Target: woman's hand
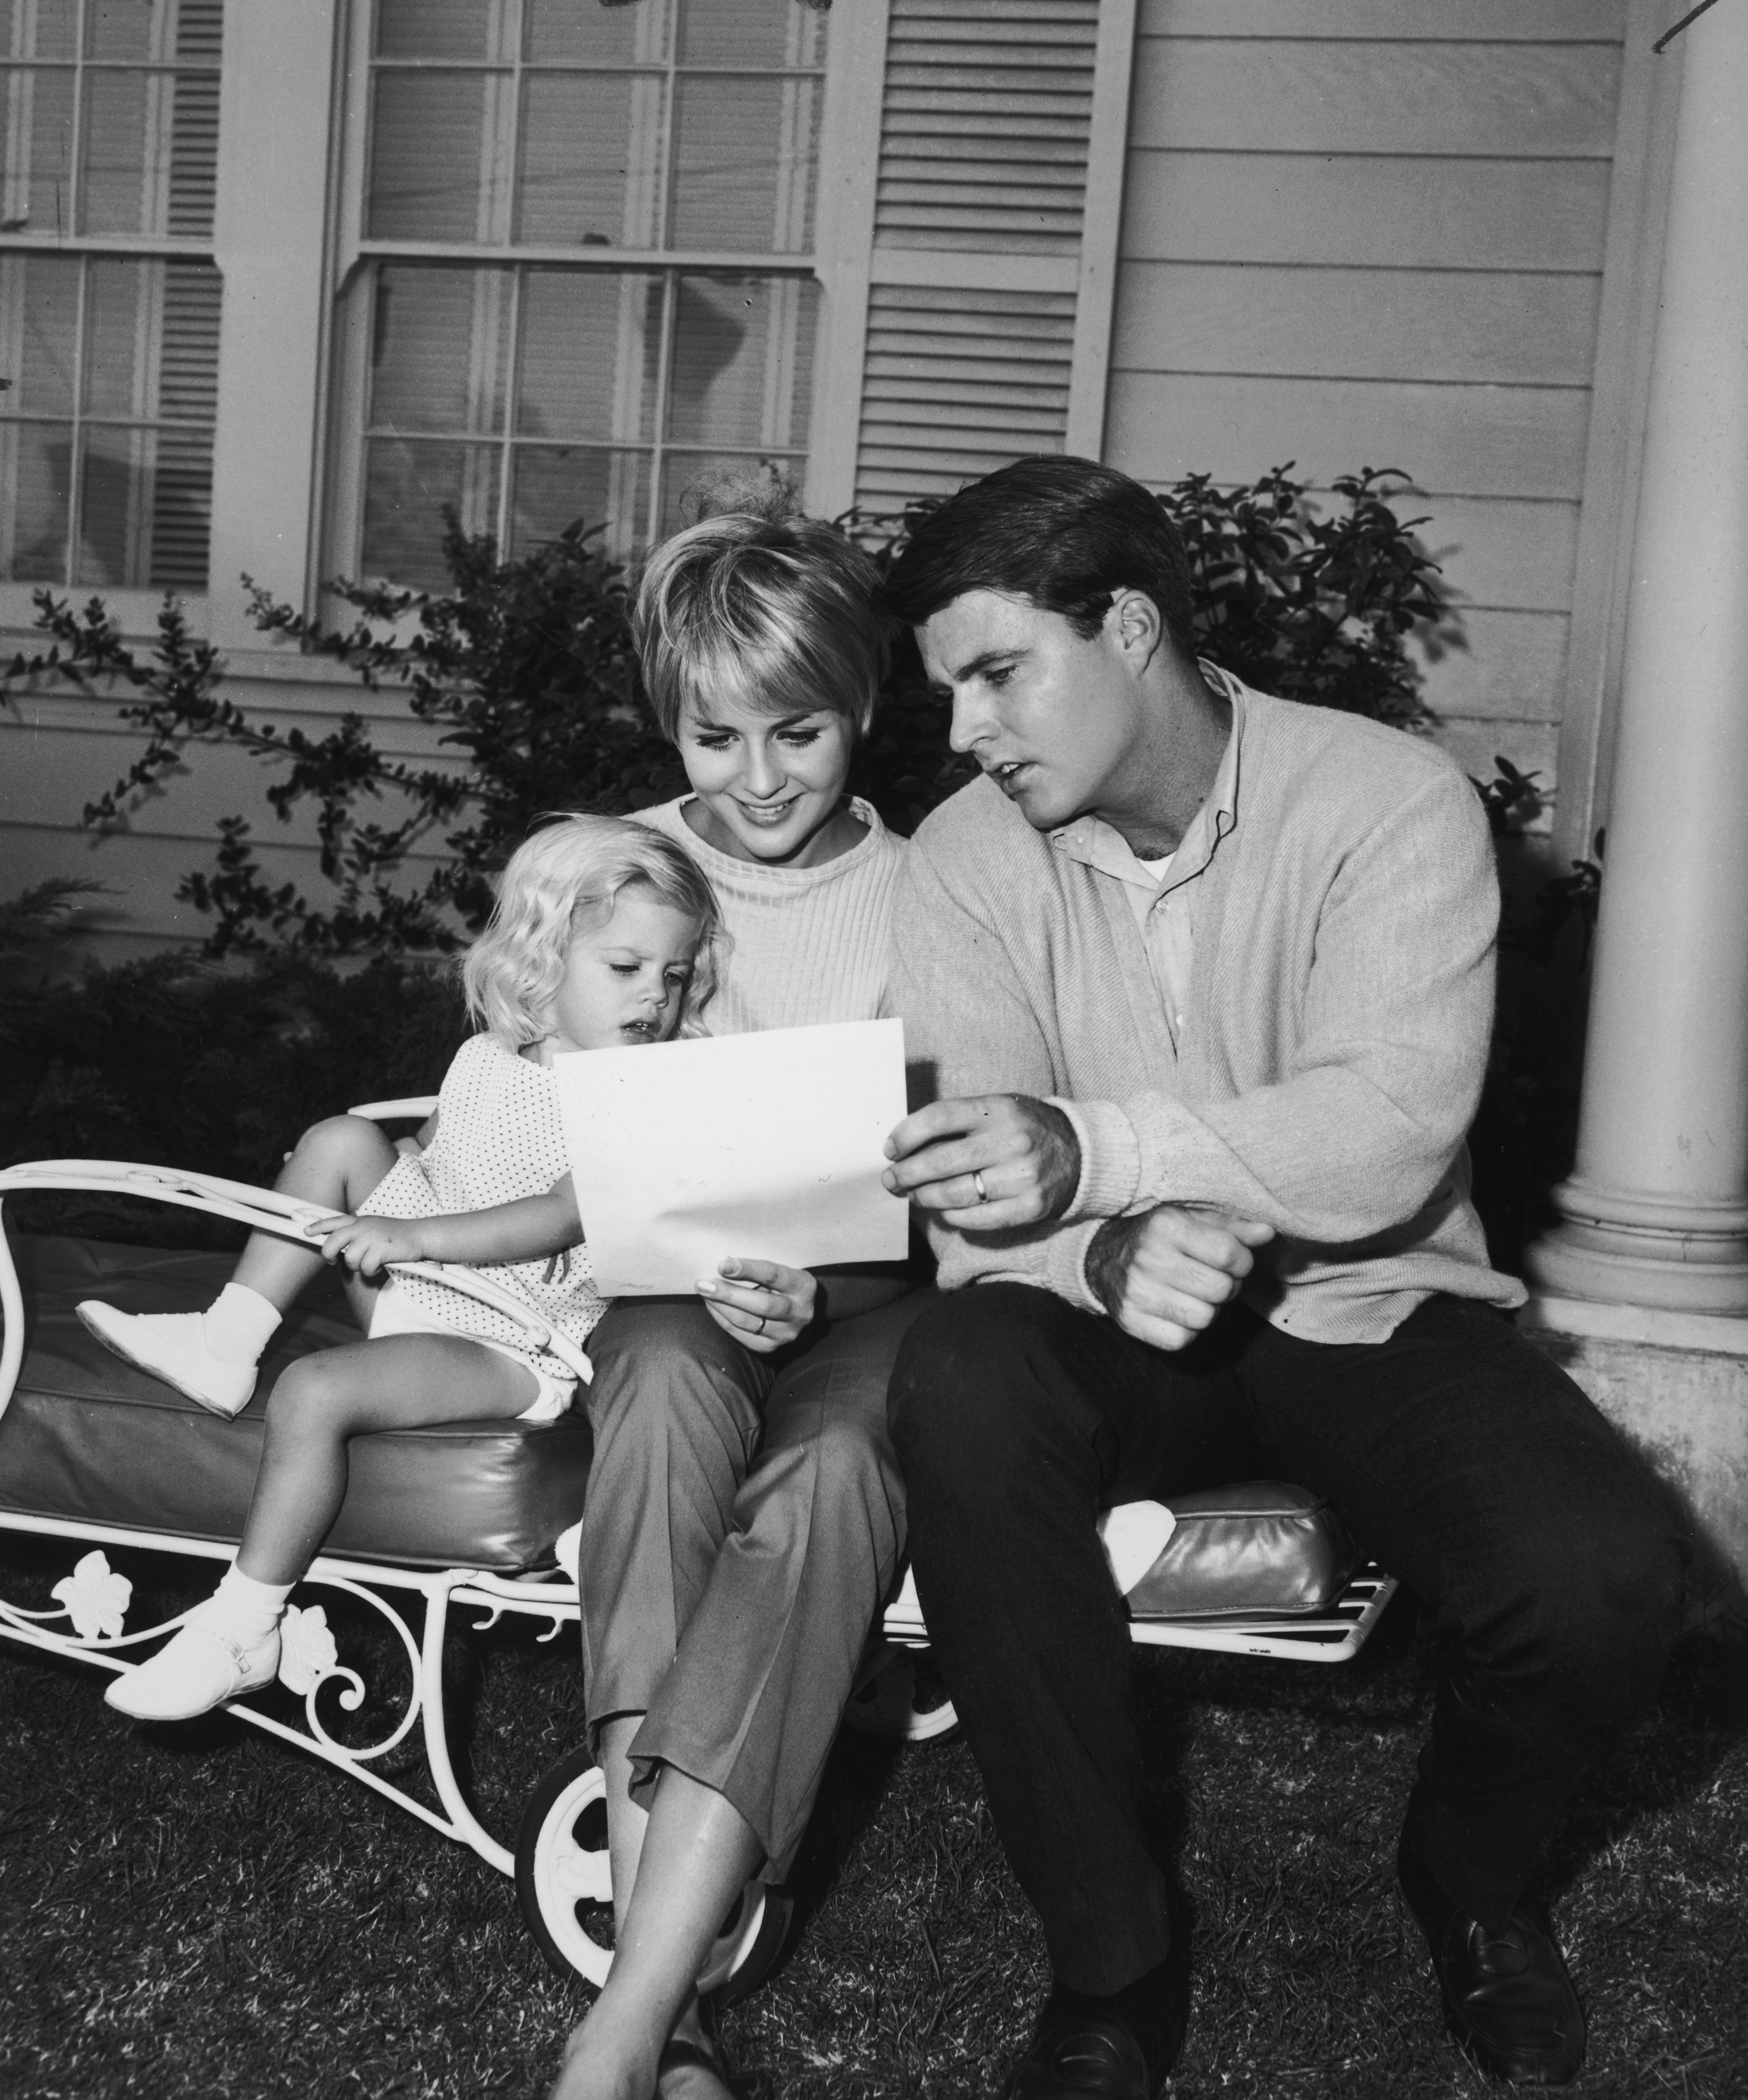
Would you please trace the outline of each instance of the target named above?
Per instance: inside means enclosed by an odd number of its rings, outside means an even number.
[[[1030,1225],[1060,1216],[1073,1201],[1081,1167],[1078,1140],[1066,1114],[1048,1102],[1022,1095],[1000,1095],[935,1102],[906,1118],[889,1136],[885,1152],[895,1163],[882,1176],[885,1188],[961,1231],[992,1231]]]
[[[313,1221],[303,1229],[309,1238],[320,1237],[322,1259],[331,1263],[342,1262],[361,1276],[379,1275],[388,1264],[424,1260],[425,1249],[417,1220],[373,1215],[359,1217],[343,1215]]]
[[[701,1279],[697,1286],[713,1320],[735,1339],[756,1353],[769,1353],[795,1340],[813,1320],[817,1292],[816,1281],[812,1273],[764,1260],[726,1258],[720,1264],[718,1277]]]

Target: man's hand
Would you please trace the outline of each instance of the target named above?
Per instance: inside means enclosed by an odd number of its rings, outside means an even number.
[[[1072,1126],[1062,1110],[1040,1099],[1018,1095],[998,1095],[934,1103],[905,1118],[889,1136],[885,1152],[895,1163],[882,1176],[885,1187],[957,1229],[985,1232],[1029,1225],[1061,1216],[1072,1201],[1080,1174],[1080,1149]]]
[[[1161,1349],[1176,1351],[1190,1344],[1235,1295],[1253,1266],[1252,1249],[1265,1244],[1275,1235],[1269,1225],[1166,1205],[1144,1214],[1106,1220],[1092,1238],[1084,1262],[1088,1282],[1110,1315],[1126,1332]]]
[[[342,1262],[363,1277],[381,1274],[387,1264],[426,1259],[418,1221],[373,1215],[355,1217],[341,1215],[313,1221],[303,1229],[309,1238],[320,1238],[322,1257],[330,1263]]]

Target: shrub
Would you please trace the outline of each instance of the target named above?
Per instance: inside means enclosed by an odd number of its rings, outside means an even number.
[[[178,1166],[264,1185],[272,1181],[300,1128],[355,1101],[433,1092],[468,1028],[460,996],[448,973],[404,958],[380,957],[345,975],[317,958],[280,951],[236,973],[187,955],[164,955],[88,973],[78,983],[42,984],[11,1004],[9,1032],[0,1040],[0,1162],[54,1156],[116,1158]],[[22,1215],[30,1227],[180,1245],[232,1245],[236,1229],[183,1211],[95,1196],[67,1194],[23,1198]]]
[[[346,628],[328,629],[254,590],[255,625],[337,663],[371,690],[400,686],[414,717],[437,728],[451,762],[413,766],[384,756],[355,712],[322,738],[255,720],[224,695],[223,662],[167,598],[149,655],[131,650],[99,598],[80,609],[39,592],[37,620],[51,646],[13,660],[7,680],[64,681],[96,697],[114,695],[147,741],[127,773],[85,812],[96,826],[117,822],[140,790],[161,783],[192,744],[229,743],[272,766],[265,799],[281,821],[306,801],[314,808],[328,902],[266,879],[246,818],[224,818],[214,865],[186,876],[177,894],[212,917],[211,954],[288,946],[320,954],[444,951],[484,922],[492,873],[538,817],[557,806],[622,813],[669,797],[684,785],[678,764],[644,709],[629,634],[625,573],[580,525],[510,562],[451,523],[444,546],[452,588],[444,595],[340,584],[334,591],[356,618]],[[1287,467],[1245,488],[1221,490],[1205,475],[1188,476],[1160,496],[1185,534],[1196,589],[1198,632],[1207,655],[1264,690],[1406,724],[1424,719],[1406,636],[1446,616],[1432,564],[1393,506],[1401,478],[1368,469],[1337,479],[1335,514],[1320,514]],[[854,783],[904,832],[969,775],[906,637]],[[844,523],[889,562],[910,521],[850,517]],[[440,862],[422,885],[408,884],[407,855],[438,845]]]

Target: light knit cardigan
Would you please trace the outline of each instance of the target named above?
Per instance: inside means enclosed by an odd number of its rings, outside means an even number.
[[[1246,1296],[1278,1326],[1321,1343],[1378,1342],[1431,1293],[1443,1291],[1508,1307],[1523,1302],[1522,1286],[1491,1269],[1469,1192],[1464,1136],[1478,1101],[1491,1024],[1498,891],[1490,839],[1477,796],[1456,767],[1424,741],[1355,717],[1239,689],[1234,701],[1238,770],[1234,822],[1200,880],[1188,1016],[1176,1057],[1124,886],[1055,848],[985,779],[972,783],[928,818],[910,845],[895,905],[892,1012],[902,1015],[920,1099],[1012,1091],[1059,1101],[1083,1138],[1083,1170],[1070,1211],[1056,1224],[985,1236],[933,1230],[943,1288],[1000,1277],[1039,1284],[1093,1312],[1084,1255],[1100,1220],[1167,1202],[1208,1207],[1274,1225],[1281,1238],[1261,1258]]]
[[[856,797],[850,805],[867,834],[844,854],[814,867],[770,866],[732,858],[706,843],[692,831],[682,814],[688,796],[636,813],[636,818],[682,845],[708,876],[717,893],[732,942],[721,984],[702,1018],[712,1035],[872,1018],[879,1014],[886,984],[892,903],[906,842],[888,831],[872,806]]]

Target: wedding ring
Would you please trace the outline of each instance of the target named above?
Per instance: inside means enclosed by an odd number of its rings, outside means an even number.
[[[757,1331],[761,1335],[766,1331],[766,1317],[761,1314],[758,1317],[758,1326]]]
[[[988,1199],[988,1193],[982,1171],[975,1171],[972,1176],[977,1193],[977,1198],[979,1203],[986,1202]]]

